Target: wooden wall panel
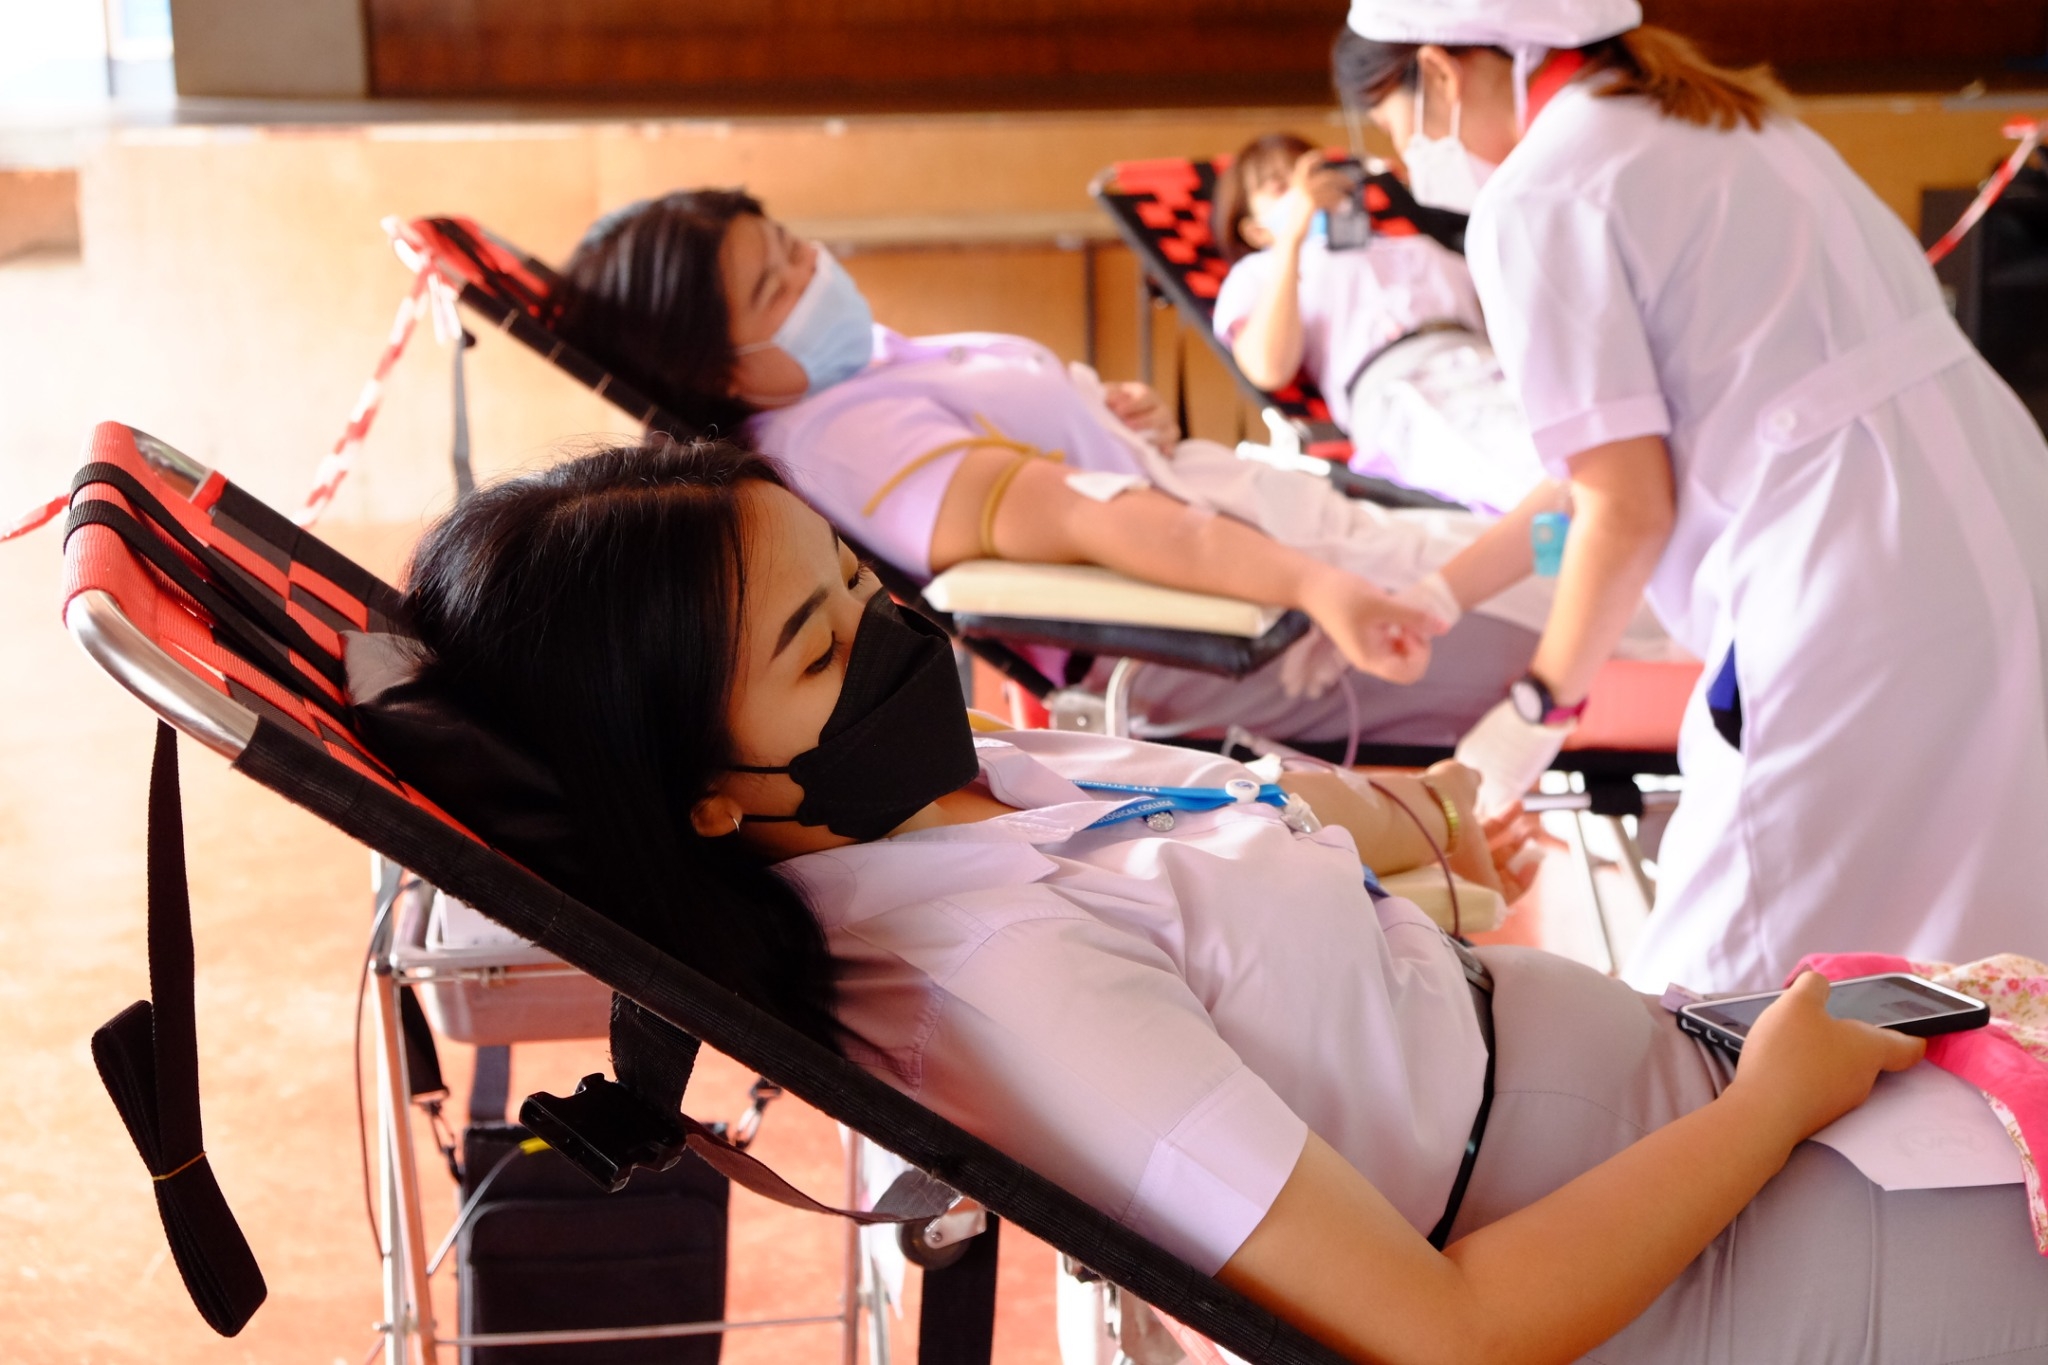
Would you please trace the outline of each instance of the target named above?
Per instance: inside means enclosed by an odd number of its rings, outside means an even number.
[[[820,0],[367,0],[373,90],[380,96],[632,101],[672,108],[795,112],[1060,107],[1114,108],[1316,102],[1328,99],[1327,52],[1344,12],[1337,0]],[[1648,0],[1649,17],[1693,34],[1725,58],[1773,61],[1799,85],[1809,78],[1839,88],[1936,88],[1974,77],[2010,77],[2014,61],[2048,56],[2047,0]]]
[[[545,0],[368,0],[374,88],[379,95],[448,95],[680,100],[699,105],[803,108],[1095,106],[1314,101],[1326,96],[1328,48],[1342,17],[1329,0],[1048,0],[1001,6],[985,0],[720,0],[688,4],[643,0],[602,0],[571,7]]]
[[[1643,0],[1646,18],[1689,34],[1722,60],[1769,61],[1789,71],[1854,64],[1930,63],[2048,57],[2048,0],[1787,0]]]

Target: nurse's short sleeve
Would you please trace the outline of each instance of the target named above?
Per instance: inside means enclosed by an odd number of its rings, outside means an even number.
[[[807,501],[845,534],[891,564],[921,580],[930,578],[929,552],[942,498],[968,446],[960,444],[981,433],[965,419],[927,396],[896,389],[883,374],[855,379],[795,408],[764,416],[755,430],[762,449],[784,465]]]
[[[1484,197],[1468,232],[1467,257],[1486,312],[1488,332],[1504,369],[1519,393],[1538,453],[1553,476],[1569,477],[1569,457],[1603,444],[1644,435],[1668,435],[1671,425],[1644,321],[1640,287],[1608,207],[1568,190],[1520,192]]]
[[[1272,278],[1273,260],[1271,252],[1261,251],[1243,257],[1233,265],[1220,288],[1212,318],[1212,326],[1216,335],[1226,341],[1234,341],[1236,334],[1256,308]]]
[[[1074,912],[1018,916],[1012,888],[1001,919],[979,946],[933,978],[947,999],[923,1051],[922,1100],[1060,1185],[1208,1274],[1223,1266],[1263,1218],[1292,1172],[1307,1140],[1307,1126],[1219,1035],[1206,1012],[1163,952]],[[979,921],[970,896],[950,911]],[[890,932],[872,920],[857,930],[863,938]]]

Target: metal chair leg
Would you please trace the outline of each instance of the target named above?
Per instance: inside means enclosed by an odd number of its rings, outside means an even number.
[[[1636,838],[1628,829],[1623,816],[1608,816],[1607,819],[1623,855],[1622,859],[1640,894],[1646,912],[1654,905],[1655,885],[1645,869],[1645,856]]]
[[[845,1252],[841,1323],[841,1365],[859,1365],[864,1255],[859,1224],[847,1219],[845,1223]],[[846,1207],[859,1208],[863,1192],[861,1176],[863,1137],[849,1129],[846,1133]]]
[[[1597,866],[1588,841],[1584,810],[1573,810],[1573,823],[1575,860],[1580,869],[1599,926],[1611,973],[1618,971],[1619,957],[1614,931],[1597,874]]]
[[[410,1120],[410,1104],[398,1010],[397,984],[384,957],[373,964],[379,1105],[380,1166],[385,1222],[382,1232],[388,1362],[405,1360],[404,1340],[412,1339],[420,1365],[434,1365],[436,1327],[426,1266],[427,1257]]]

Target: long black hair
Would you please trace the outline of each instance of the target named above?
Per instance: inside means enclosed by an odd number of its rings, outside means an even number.
[[[746,580],[741,492],[750,484],[787,485],[771,461],[725,441],[677,442],[658,436],[609,448],[476,491],[426,534],[410,565],[407,600],[411,621],[430,652],[421,682],[549,767],[562,788],[576,845],[564,890],[820,1042],[836,1046],[833,969],[822,930],[797,891],[732,838],[703,838],[692,828],[691,811],[734,759],[726,718],[735,670]]]
[[[754,409],[728,392],[736,359],[720,258],[730,224],[743,215],[763,216],[761,203],[738,189],[699,189],[672,193],[616,211],[593,223],[565,266],[553,324],[562,336],[691,425],[694,434],[734,437]]]

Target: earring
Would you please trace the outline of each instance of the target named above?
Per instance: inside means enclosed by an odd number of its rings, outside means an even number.
[[[736,814],[733,818],[733,833],[739,832],[741,825],[741,817]]]

